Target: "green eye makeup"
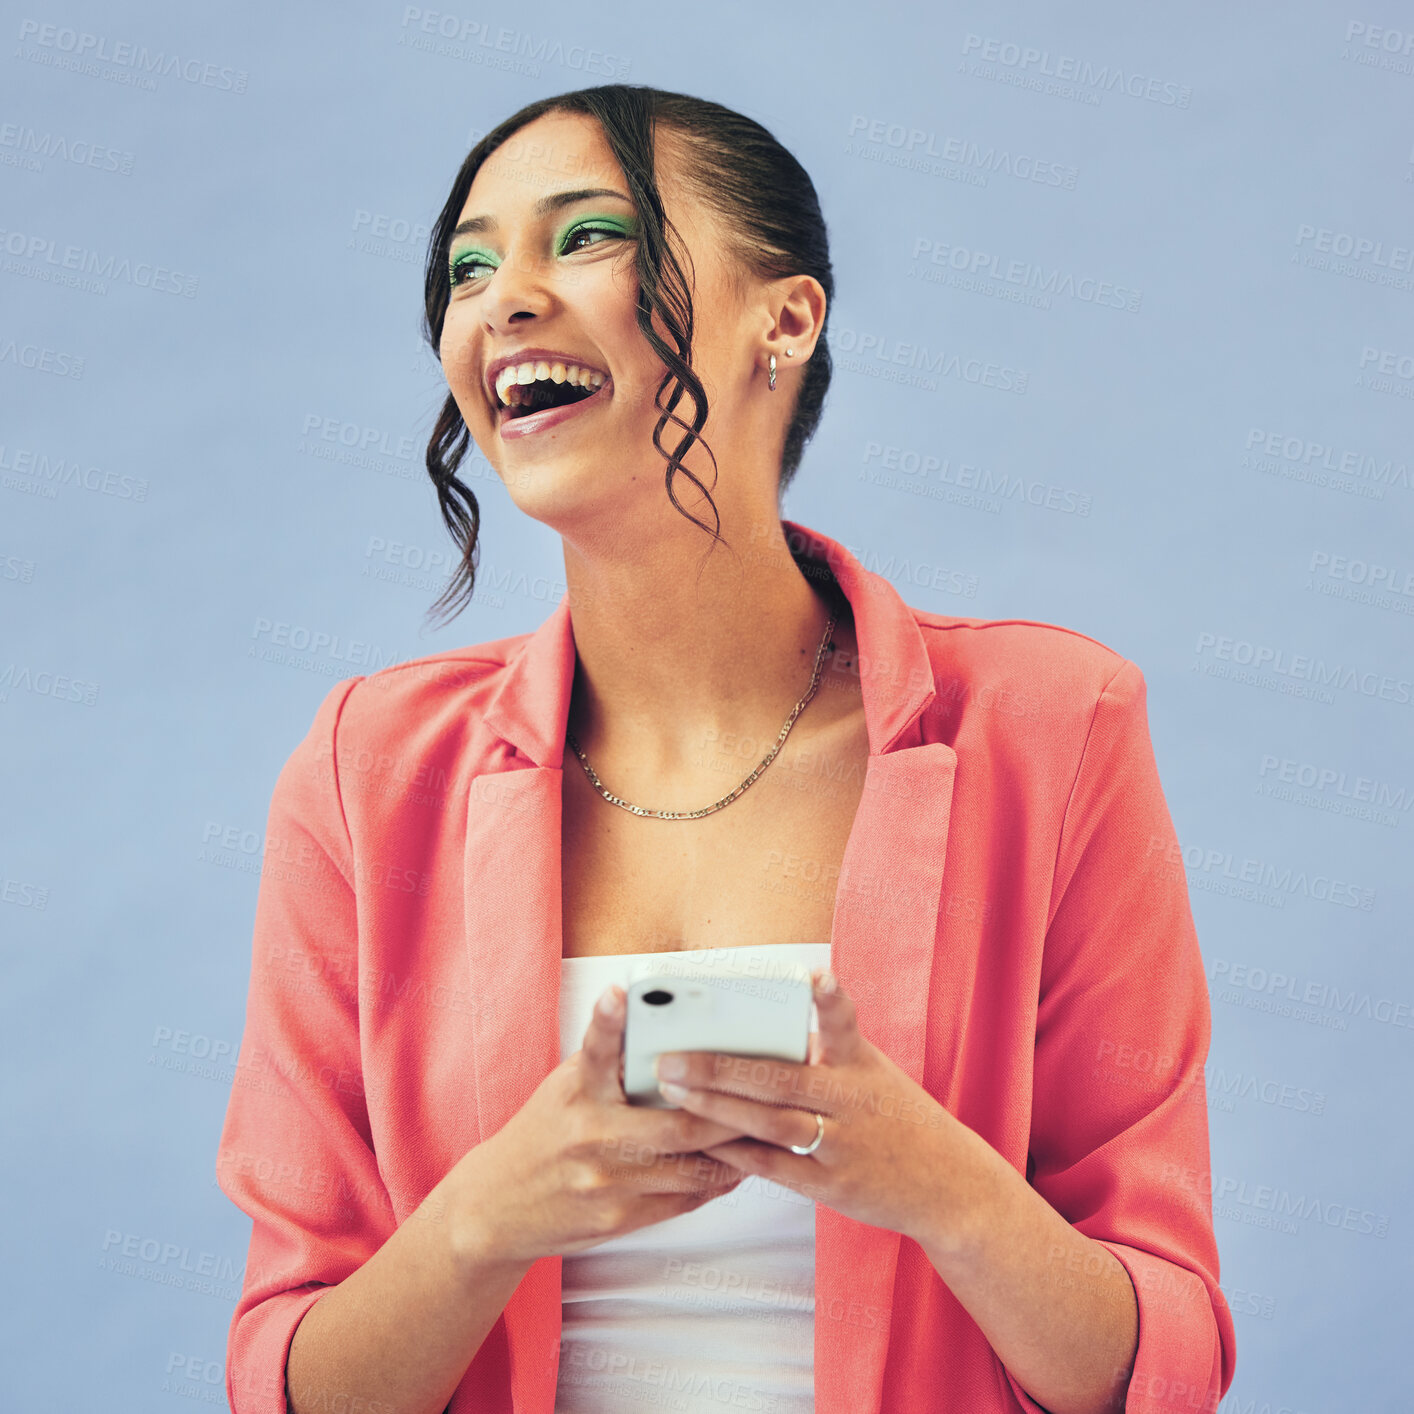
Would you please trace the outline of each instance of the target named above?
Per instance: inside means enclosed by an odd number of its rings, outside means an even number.
[[[579,244],[580,238],[594,236],[611,239],[631,239],[637,234],[637,223],[634,219],[611,215],[597,215],[576,219],[556,238],[555,247],[557,255],[571,254],[601,244],[603,239],[589,240],[587,244]],[[494,252],[480,248],[467,248],[454,253],[449,260],[449,283],[453,288],[481,277],[474,273],[479,266],[494,270],[499,262]]]

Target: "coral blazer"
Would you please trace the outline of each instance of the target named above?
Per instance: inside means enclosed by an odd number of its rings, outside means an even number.
[[[807,573],[831,572],[854,610],[869,751],[864,788],[838,880],[831,936],[833,970],[855,1000],[861,1032],[1008,1160],[1078,1230],[1104,1244],[1124,1266],[1136,1290],[1140,1329],[1128,1411],[1212,1411],[1232,1381],[1236,1349],[1212,1225],[1204,1064],[1211,1030],[1206,978],[1149,734],[1144,679],[1135,664],[1085,635],[1037,622],[950,617],[917,609],[835,540],[787,519],[781,524]],[[298,1322],[323,1293],[366,1261],[468,1150],[498,1132],[559,1061],[558,1004],[561,964],[561,786],[575,653],[568,594],[537,630],[400,664],[334,685],[278,778],[271,801],[245,1024],[217,1162],[219,1187],[254,1221],[242,1291],[228,1332],[227,1391],[235,1414],[284,1414],[286,1354]],[[819,1413],[1039,1411],[914,1241],[818,1205],[816,1211],[814,1379]],[[532,1265],[469,1366],[449,1413],[552,1414],[560,1346],[561,1257]],[[781,840],[780,873],[792,873],[791,840]],[[1056,1264],[1058,1290],[1075,1277]]]

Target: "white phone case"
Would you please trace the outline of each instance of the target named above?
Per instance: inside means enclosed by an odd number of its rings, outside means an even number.
[[[721,968],[702,969],[683,966],[650,972],[627,985],[623,1088],[629,1103],[659,1108],[678,1108],[662,1097],[653,1067],[658,1054],[671,1051],[709,1051],[747,1057],[762,1057],[803,1063],[808,1057],[809,1036],[817,1016],[809,971],[796,967],[774,977],[753,977]]]

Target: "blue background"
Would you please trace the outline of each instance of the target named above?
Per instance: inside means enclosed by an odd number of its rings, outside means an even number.
[[[535,628],[563,593],[559,537],[519,513],[478,453],[464,470],[485,512],[478,602],[440,632],[423,628],[451,553],[420,458],[444,385],[417,332],[425,235],[470,144],[529,99],[610,80],[653,84],[729,103],[770,127],[814,176],[832,229],[836,382],[783,514],[837,537],[913,604],[945,614],[1042,620],[1089,633],[1135,661],[1146,675],[1154,746],[1183,851],[1214,1002],[1209,1102],[1222,1276],[1238,1325],[1238,1374],[1223,1411],[1407,1410],[1411,1005],[1414,611],[1414,16],[1392,4],[1144,7],[1098,4],[1064,19],[1042,5],[715,4],[684,24],[660,6],[551,3],[520,8],[58,6],[9,9],[0,64],[0,731],[8,779],[1,863],[5,1131],[21,1135],[4,1172],[6,1266],[17,1301],[0,1327],[8,1406],[148,1411],[224,1402],[222,1366],[250,1225],[215,1186],[215,1154],[243,1019],[264,818],[275,778],[333,681],[386,663]],[[260,658],[279,625],[327,644],[293,664]]]

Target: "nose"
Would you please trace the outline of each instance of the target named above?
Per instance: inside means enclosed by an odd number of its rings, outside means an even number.
[[[551,301],[546,274],[546,263],[533,255],[520,253],[513,249],[492,274],[482,294],[482,311],[486,326],[491,331],[505,331],[514,324],[542,316],[548,312]]]

